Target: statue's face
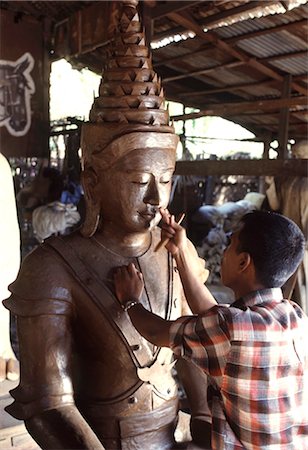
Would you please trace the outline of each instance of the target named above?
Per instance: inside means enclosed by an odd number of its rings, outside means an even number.
[[[120,229],[129,232],[139,232],[149,229],[158,224],[160,220],[159,207],[165,208],[168,204],[171,188],[172,176],[175,166],[175,150],[158,149],[154,149],[136,150],[130,153],[115,164],[110,170],[104,171],[98,171],[98,175],[99,181],[96,189],[96,195],[100,198],[101,212],[104,224],[112,225],[116,229]]]

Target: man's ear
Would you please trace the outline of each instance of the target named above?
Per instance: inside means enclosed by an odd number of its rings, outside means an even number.
[[[251,264],[252,263],[252,259],[249,253],[245,252],[241,252],[239,256],[239,268],[241,272],[244,272]]]

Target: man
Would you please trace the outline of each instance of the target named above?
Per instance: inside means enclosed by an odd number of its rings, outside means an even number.
[[[178,139],[169,123],[160,81],[153,70],[148,47],[144,44],[144,34],[134,2],[123,2],[116,34],[105,69],[99,97],[95,101],[90,114],[90,122],[84,125],[82,133],[82,177],[86,202],[86,218],[81,230],[68,236],[48,239],[25,259],[17,280],[9,287],[13,295],[4,303],[18,318],[21,367],[21,383],[11,394],[16,401],[6,409],[10,414],[24,421],[30,433],[43,449],[141,449],[152,450],[171,449],[175,447],[174,434],[178,413],[178,388],[173,377],[174,358],[171,351],[151,345],[137,333],[114,294],[112,275],[114,268],[134,262],[143,274],[146,288],[141,300],[146,307],[165,318],[174,319],[189,311],[173,261],[165,248],[154,251],[160,239],[160,231],[156,226],[160,219],[159,208],[168,205]],[[191,383],[188,390],[197,399],[192,401],[192,431],[207,419],[207,406],[200,400],[206,396],[206,377],[187,363],[186,368],[198,383]],[[204,282],[206,273],[194,248],[190,243],[193,264]]]
[[[303,234],[295,223],[281,215],[260,210],[244,215],[224,254],[221,269],[222,282],[234,291],[236,300],[230,307],[219,306],[206,287],[201,283],[191,267],[185,231],[167,211],[161,211],[164,222],[163,236],[170,239],[166,246],[174,258],[182,281],[187,300],[195,316],[166,321],[146,310],[138,301],[144,286],[142,276],[133,265],[119,268],[115,275],[116,294],[139,332],[155,345],[170,346],[175,354],[192,361],[209,375],[211,384],[212,432],[212,449],[230,449],[304,450],[308,448],[308,319],[297,304],[283,299],[281,287],[297,268],[303,256],[305,243]]]

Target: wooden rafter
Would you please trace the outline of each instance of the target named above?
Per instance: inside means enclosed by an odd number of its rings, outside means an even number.
[[[265,79],[258,82],[242,83],[234,85],[227,85],[215,88],[212,88],[196,91],[179,92],[179,97],[193,97],[203,95],[209,95],[217,93],[229,91],[230,92],[238,90],[254,88],[255,87],[263,87],[273,85],[279,90],[280,85],[275,80],[271,79]],[[293,81],[301,81],[307,78],[308,75],[304,74],[299,76],[293,77]]]
[[[245,64],[243,61],[237,61],[237,60],[232,62],[215,66],[211,68],[206,68],[194,71],[186,72],[188,73],[182,73],[174,76],[168,77],[164,77],[164,83],[169,83],[169,82],[178,80],[190,77],[195,77],[201,75],[207,75],[218,70],[227,69],[229,69],[241,66]]]
[[[176,164],[176,169],[175,173],[178,175],[187,175],[206,176],[215,175],[219,176],[228,175],[243,175],[260,176],[271,175],[276,176],[287,175],[289,176],[294,175],[307,176],[308,170],[308,164],[307,160],[299,160],[294,159],[288,160],[282,160],[274,159],[272,160],[264,159],[243,160],[207,160],[185,161],[178,161]]]
[[[244,112],[260,110],[263,111],[274,110],[278,110],[282,108],[289,107],[289,108],[301,105],[307,106],[308,98],[307,96],[301,96],[299,97],[283,98],[267,100],[258,100],[250,102],[245,102],[231,103],[208,105],[208,107],[198,112],[180,115],[176,115],[171,117],[174,121],[194,119],[205,116],[231,114],[235,115]]]
[[[182,92],[178,95],[183,98],[188,97],[197,97],[201,95],[205,95],[204,96],[222,92],[231,91],[235,91],[250,88],[266,86],[273,84],[275,82],[271,79],[267,79],[259,82],[241,83],[236,85],[226,85],[222,87],[205,89],[206,90],[192,91]]]
[[[277,33],[281,31],[286,31],[290,32],[294,29],[298,29],[303,26],[307,26],[307,20],[305,19],[291,23],[252,32],[251,32],[234,37],[225,39],[224,42],[230,45],[232,45],[243,40],[248,40],[263,35]],[[187,57],[196,56],[211,48],[213,46],[209,43],[204,43],[197,50],[180,55],[164,60],[155,61],[154,63],[155,67],[159,67],[159,66],[172,63],[181,60],[185,59]],[[169,35],[174,34],[173,30],[168,30]],[[157,35],[153,36],[153,40],[159,40]],[[210,34],[211,32],[207,33]]]
[[[231,46],[224,41],[218,38],[218,36],[213,33],[210,35],[204,33],[202,29],[187,12],[184,12],[183,15],[176,12],[168,15],[171,19],[185,28],[193,31],[200,37],[204,40],[210,40],[212,44],[221,50],[228,52],[228,54],[239,60],[245,62],[249,66],[270,77],[278,81],[282,81],[283,79],[282,75],[266,65],[262,63],[255,58],[243,51],[233,46]],[[307,89],[296,83],[292,83],[292,88],[298,92],[302,94],[306,94],[306,90]]]
[[[175,1],[173,0],[171,3],[170,1],[165,4],[158,6],[156,4],[155,8],[148,8],[148,12],[152,20],[158,19],[165,16],[169,13],[174,11],[178,11],[191,7],[196,4],[200,4],[200,0],[198,1],[191,0],[187,1]]]

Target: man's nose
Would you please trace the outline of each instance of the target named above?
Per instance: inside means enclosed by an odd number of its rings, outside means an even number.
[[[161,196],[158,184],[154,178],[149,184],[148,187],[144,200],[144,202],[152,205],[159,206],[161,202]]]

